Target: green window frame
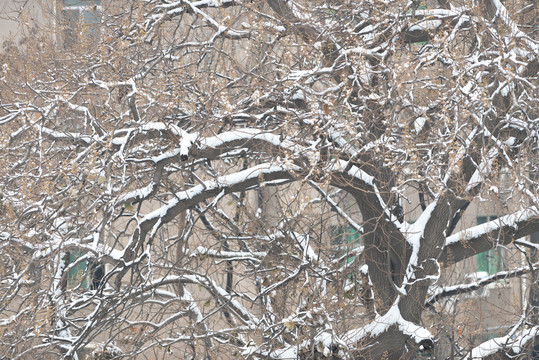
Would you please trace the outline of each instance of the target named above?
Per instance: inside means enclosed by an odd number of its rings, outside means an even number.
[[[361,234],[355,229],[349,225],[337,225],[330,227],[331,235],[331,244],[334,249],[336,249],[335,254],[336,257],[341,257],[352,252],[352,250],[356,248],[361,245]],[[347,264],[353,262],[355,258],[355,255],[350,255],[346,260]]]
[[[428,9],[428,5],[426,1],[424,2],[422,2],[418,5],[416,10],[424,10]],[[417,46],[421,47],[427,43],[427,41],[420,41],[416,42],[412,42],[412,44],[419,45]],[[408,15],[412,14],[412,10],[408,10],[406,14]],[[404,0],[403,5],[406,5],[407,1],[405,1]]]
[[[330,227],[331,245],[334,250],[334,254],[335,258],[340,259],[339,262],[342,261],[343,269],[349,268],[344,272],[345,276],[344,281],[342,284],[346,294],[353,289],[354,285],[357,281],[357,275],[353,269],[347,267],[354,262],[356,255],[352,254],[354,249],[358,248],[361,244],[361,233],[353,227],[349,225],[336,225]]]
[[[68,271],[67,284],[68,288],[72,289],[79,286],[85,289],[88,287],[88,283],[86,277],[87,261],[81,261],[73,267]],[[73,264],[81,257],[86,254],[82,252],[69,252],[69,264]]]
[[[497,248],[480,253],[476,255],[477,265],[477,272],[485,272],[489,275],[492,275],[502,270],[503,265],[502,250],[500,247],[495,247]],[[493,215],[489,216],[477,216],[477,225],[483,224],[489,221],[495,220],[498,216]]]
[[[69,289],[73,289],[77,288],[94,290],[98,288],[102,281],[104,276],[104,272],[103,265],[90,262],[83,260],[78,263],[68,271],[67,278],[67,286]],[[69,253],[69,264],[73,264],[87,253],[84,252],[76,251]]]

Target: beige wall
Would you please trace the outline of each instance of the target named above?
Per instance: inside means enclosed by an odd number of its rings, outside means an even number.
[[[16,36],[19,30],[18,27],[18,15],[15,9],[14,0],[5,0],[0,3],[0,43],[3,43],[4,41]]]
[[[0,46],[2,46],[4,42],[10,40],[16,42],[23,36],[23,25],[31,24],[40,27],[46,23],[47,13],[52,15],[55,3],[51,0],[0,0]]]

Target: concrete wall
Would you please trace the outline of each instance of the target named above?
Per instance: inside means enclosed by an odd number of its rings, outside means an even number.
[[[55,1],[49,0],[0,0],[0,46],[3,46],[4,42],[9,41],[13,41],[16,45],[21,39],[30,26],[42,29],[47,29],[52,23],[48,20],[52,14],[54,14]]]

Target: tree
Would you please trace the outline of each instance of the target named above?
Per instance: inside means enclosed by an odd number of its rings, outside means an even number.
[[[536,6],[531,0],[504,4],[497,0],[458,4],[442,0],[426,9],[420,2],[178,0],[140,0],[132,1],[86,1],[77,21],[43,7],[44,26],[30,22],[21,44],[6,44],[2,57],[0,108],[1,293],[2,355],[7,358],[54,357],[76,359],[88,356],[111,358],[219,358],[390,359],[435,356],[442,346],[440,328],[450,333],[452,358],[530,355],[539,331],[533,306],[522,309],[522,317],[496,338],[473,348],[459,329],[444,322],[450,314],[439,307],[443,299],[462,296],[503,278],[527,277],[529,285],[537,281],[537,244],[524,238],[539,230],[538,142],[539,134],[537,87],[538,56]],[[469,284],[456,285],[452,271],[480,252],[513,246],[527,262]],[[467,209],[482,198],[496,204],[496,217],[474,227],[463,222]],[[89,23],[86,12],[100,20]]]

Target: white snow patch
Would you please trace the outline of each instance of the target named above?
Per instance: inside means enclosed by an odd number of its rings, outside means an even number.
[[[150,195],[153,190],[155,186],[153,180],[150,184],[143,188],[137,189],[126,194],[117,202],[120,204],[128,201],[132,202],[132,201],[145,199]]]
[[[500,338],[495,338],[487,341],[472,349],[471,355],[470,359],[482,359],[488,356],[493,354],[502,349],[507,342],[507,338],[505,336]]]
[[[378,314],[372,322],[361,328],[352,330],[347,333],[346,338],[347,343],[354,344],[358,342],[362,339],[368,336],[375,337],[386,331],[392,326],[396,325],[402,333],[409,336],[418,344],[422,341],[428,339],[432,339],[432,334],[425,328],[404,319],[401,314],[398,305],[400,298],[399,296],[393,305],[385,315],[381,316]]]
[[[266,163],[267,164],[261,164],[245,170],[204,182],[187,190],[177,192],[174,198],[170,200],[167,204],[154,211],[151,212],[144,217],[140,222],[150,221],[154,219],[163,217],[182,200],[191,199],[198,195],[202,194],[203,192],[232,186],[251,179],[256,178],[264,174],[270,174],[276,172],[283,171],[298,170],[299,168],[292,164],[285,166],[274,165]]]
[[[425,124],[427,119],[424,117],[418,117],[414,122],[414,127],[415,131],[417,134],[420,133],[423,128]]]
[[[470,359],[482,359],[487,356],[494,354],[500,350],[509,349],[516,355],[520,354],[525,349],[523,349],[526,344],[535,337],[539,335],[539,325],[531,328],[523,330],[514,334],[509,333],[508,335],[489,340],[472,349]]]
[[[539,216],[539,209],[534,206],[530,207],[530,208],[507,215],[483,224],[475,226],[452,235],[446,238],[445,246],[447,246],[460,241],[468,241],[479,237],[490,232],[497,230],[503,226],[510,225],[516,226],[515,223],[519,221],[524,221]]]
[[[416,24],[410,26],[409,31],[415,31],[432,30],[437,28],[442,24],[442,20],[426,20]]]
[[[310,236],[307,234],[301,234],[295,233],[295,236],[298,241],[300,246],[303,251],[303,257],[307,260],[318,261],[318,257],[316,253],[310,245]]]
[[[360,272],[365,275],[368,275],[368,266],[369,265],[365,264],[363,265],[359,268],[359,272]]]

